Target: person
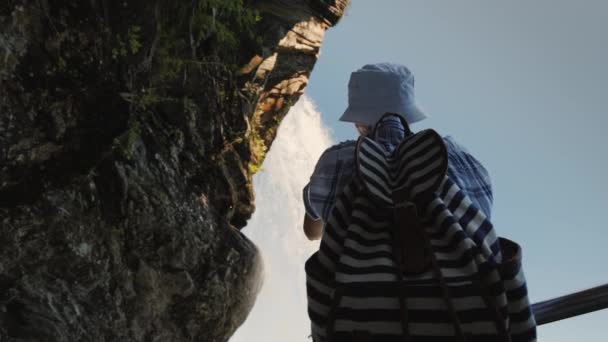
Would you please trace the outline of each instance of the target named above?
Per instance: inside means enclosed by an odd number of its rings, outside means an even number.
[[[390,153],[406,135],[412,134],[408,126],[427,118],[426,114],[416,105],[414,89],[414,75],[406,66],[392,63],[367,64],[352,73],[348,85],[348,106],[340,120],[353,123],[359,135],[368,136],[373,134],[373,139],[378,142]],[[303,229],[309,240],[321,240],[324,225],[332,209],[336,198],[355,173],[355,140],[347,140],[328,148],[321,156],[317,163],[308,183],[303,190],[303,199],[305,210]],[[448,177],[455,182],[479,209],[490,219],[493,198],[491,181],[487,170],[468,150],[459,144],[450,136],[443,137],[448,155]],[[405,128],[399,116],[406,121]]]

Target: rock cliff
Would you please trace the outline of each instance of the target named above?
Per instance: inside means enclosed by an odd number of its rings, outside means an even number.
[[[284,115],[301,94],[316,60],[325,30],[340,19],[348,0],[176,0],[70,1],[48,0],[4,0],[0,5],[0,341],[226,341],[247,316],[260,285],[261,262],[256,247],[239,232],[254,210],[251,176],[257,171]]]

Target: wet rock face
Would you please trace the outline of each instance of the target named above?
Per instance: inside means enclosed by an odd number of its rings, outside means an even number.
[[[254,210],[251,176],[257,171],[284,115],[301,94],[316,60],[324,31],[339,19],[347,1],[295,0],[245,1],[237,0],[159,1],[141,0],[110,1],[8,0],[0,3],[0,341],[226,341],[248,314],[260,286],[262,267],[256,247],[239,232]]]

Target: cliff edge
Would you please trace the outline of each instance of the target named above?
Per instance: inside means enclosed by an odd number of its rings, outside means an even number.
[[[251,176],[257,172],[286,112],[302,93],[317,58],[325,30],[335,24],[342,15],[348,0],[176,0],[72,1],[8,0],[0,4],[0,341],[227,341],[249,312],[260,286],[261,263],[256,247],[239,232],[254,210]]]

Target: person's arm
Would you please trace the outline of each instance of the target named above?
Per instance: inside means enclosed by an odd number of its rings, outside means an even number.
[[[310,199],[310,183],[304,187],[303,192],[303,201],[305,209],[303,224],[303,230],[308,239],[312,241],[314,240],[318,240],[321,238],[323,231],[323,221],[319,214],[318,215],[314,207],[314,203]]]
[[[303,226],[304,232],[308,239],[312,241],[315,240],[320,240],[322,236],[323,230],[323,220],[319,218],[315,220],[306,213],[304,216],[304,221]]]
[[[324,222],[327,218],[327,214],[333,206],[336,196],[344,185],[344,181],[348,179],[350,174],[345,171],[353,171],[345,167],[353,162],[356,141],[346,141],[325,150],[318,160],[309,182],[303,189],[303,202],[305,210],[305,214],[303,222],[303,229],[306,236],[311,240],[317,240],[321,239],[324,229]]]
[[[479,209],[485,214],[488,219],[491,219],[491,215],[493,200],[493,192],[491,180],[489,173],[480,161],[475,158],[467,149],[458,143],[450,136],[443,137],[448,151],[449,164],[448,162],[448,175],[464,192]]]

